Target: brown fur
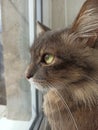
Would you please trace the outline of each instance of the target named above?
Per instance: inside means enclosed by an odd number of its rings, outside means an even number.
[[[42,34],[40,33],[39,37],[35,41],[31,49],[31,63],[27,70],[26,75],[28,79],[37,84],[37,88],[42,89],[48,88],[47,94],[44,97],[44,101],[43,106],[44,112],[48,118],[52,130],[98,130],[98,0],[87,0],[84,4],[72,26],[68,29],[54,31],[48,30],[50,29],[42,25]],[[42,61],[43,56],[48,53],[55,55],[55,60],[53,64],[47,65]],[[41,23],[40,26],[41,28]],[[44,28],[45,27],[45,31]]]

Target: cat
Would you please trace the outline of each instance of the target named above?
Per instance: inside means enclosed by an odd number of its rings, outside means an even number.
[[[26,77],[36,84],[38,89],[42,90],[47,89],[47,92],[44,97],[43,108],[44,112],[47,117],[52,130],[98,130],[98,0],[86,0],[81,9],[78,15],[72,25],[72,26],[66,29],[56,30],[52,30],[44,25],[38,22],[38,28],[39,32],[30,50],[31,54],[31,61],[26,72]]]

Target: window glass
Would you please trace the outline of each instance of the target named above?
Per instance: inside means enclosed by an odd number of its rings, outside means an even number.
[[[30,60],[29,48],[34,39],[34,20],[35,16],[34,11],[34,7],[35,5],[34,0],[20,0],[22,1],[16,0],[18,1],[10,0],[3,0],[1,4],[2,25],[2,34],[0,34],[0,42],[2,38],[3,51],[2,56],[4,61],[4,65],[1,70],[3,71],[4,71],[4,86],[6,83],[6,86],[2,88],[6,88],[6,96],[5,93],[3,95],[4,99],[7,99],[7,110],[6,117],[2,117],[0,120],[0,129],[3,130],[25,130],[29,129],[29,128],[36,117],[36,91],[33,86],[32,88],[30,85],[28,81],[26,80],[25,75],[25,71],[28,64]],[[0,48],[0,59],[2,50]],[[0,72],[0,78],[1,76],[1,71]],[[1,107],[0,110],[1,112]]]
[[[2,6],[1,4],[2,10],[2,36],[4,55],[4,61],[5,79],[6,85],[7,103],[7,108],[8,112],[7,116],[9,119],[26,120],[30,119],[31,117],[31,93],[30,86],[26,79],[25,78],[25,70],[29,61],[29,32],[28,13],[28,1],[24,0],[18,1],[4,0],[6,1],[2,1]]]
[[[5,83],[4,70],[4,66],[3,53],[3,46],[1,40],[2,24],[1,17],[1,0],[0,3],[0,117],[4,116],[6,113],[6,105],[5,107],[6,103],[6,92]]]

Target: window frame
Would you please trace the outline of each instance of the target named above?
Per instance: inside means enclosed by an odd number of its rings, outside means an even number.
[[[35,96],[36,101],[36,116],[31,126],[30,126],[29,130],[38,130],[39,129],[44,116],[41,108],[42,108],[43,94],[36,89],[35,91],[36,95],[35,93],[36,97]],[[36,22],[38,21],[42,22],[43,20],[42,7],[43,3],[42,5],[42,0],[34,0],[34,8],[33,6],[34,12],[34,38],[36,38]]]

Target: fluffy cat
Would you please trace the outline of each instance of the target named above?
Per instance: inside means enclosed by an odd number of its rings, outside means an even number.
[[[40,33],[31,48],[31,62],[27,70],[26,75],[27,78],[36,83],[39,89],[47,89],[47,93],[44,97],[44,101],[43,106],[44,112],[47,117],[52,130],[98,130],[98,0],[87,0],[82,7],[77,17],[71,27],[66,29],[53,31],[47,27],[39,23],[40,30],[39,31]]]

